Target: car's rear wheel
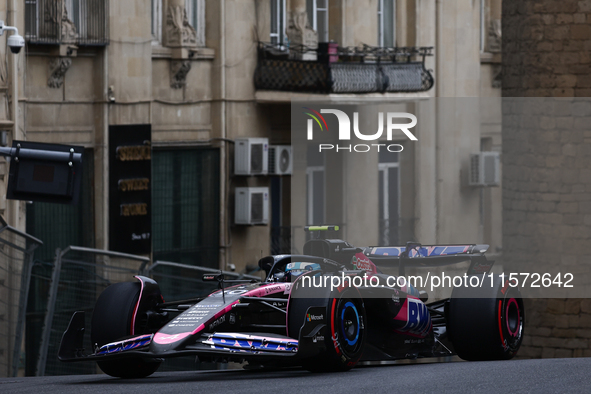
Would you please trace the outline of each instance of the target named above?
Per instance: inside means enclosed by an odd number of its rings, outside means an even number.
[[[505,360],[513,358],[519,349],[523,338],[525,313],[521,294],[517,287],[512,287],[508,281],[502,282],[500,278],[496,276],[491,287],[487,276],[482,287],[459,287],[454,289],[447,311],[447,328],[450,339],[458,356],[466,360]]]
[[[93,313],[91,323],[91,339],[93,345],[99,346],[133,335],[138,335],[144,333],[132,332],[133,318],[134,311],[140,295],[141,287],[140,282],[123,282],[111,285],[102,292],[97,301]],[[160,365],[160,361],[147,360],[137,357],[100,361],[96,362],[101,370],[110,376],[124,378],[140,378],[148,376],[155,372]]]

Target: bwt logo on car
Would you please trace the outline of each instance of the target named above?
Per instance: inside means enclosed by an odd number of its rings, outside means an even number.
[[[407,332],[424,337],[429,331],[431,325],[431,321],[429,313],[427,308],[424,303],[414,299],[408,297],[407,302],[408,302],[407,309],[408,313],[407,317],[408,321],[401,331]]]
[[[408,138],[412,141],[417,141],[416,136],[409,130],[417,125],[417,119],[415,115],[409,113],[389,112],[385,114],[382,112],[378,112],[378,130],[373,134],[362,134],[359,128],[359,113],[354,111],[353,118],[353,134],[359,139],[365,141],[377,141],[382,137],[384,130],[384,118],[386,118],[386,140],[392,142],[395,130],[400,130]],[[321,131],[328,131],[328,126],[326,121],[322,114],[332,114],[336,116],[339,124],[338,137],[339,141],[351,141],[351,122],[349,116],[343,111],[335,109],[321,109],[319,112],[311,108],[302,107],[309,112],[304,113],[311,117],[307,121],[307,140],[314,140],[314,120],[319,127]],[[385,149],[390,152],[402,152],[403,146],[399,144],[389,144],[379,143],[369,144],[343,145],[325,144],[323,143],[319,145],[319,151],[328,150],[355,152],[368,152],[376,148],[379,153],[380,149]],[[399,119],[409,119],[410,123],[397,123]]]

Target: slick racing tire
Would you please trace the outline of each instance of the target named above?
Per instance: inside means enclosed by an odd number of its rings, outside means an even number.
[[[111,285],[102,292],[97,301],[92,315],[91,326],[91,336],[92,344],[99,346],[127,337],[131,336],[131,328],[134,310],[139,298],[141,287],[140,282],[124,282]],[[113,377],[128,378],[140,378],[148,376],[155,372],[160,365],[161,361],[146,360],[136,357],[112,360],[98,361],[98,365],[103,372]]]
[[[363,301],[355,288],[346,288],[340,292],[336,291],[331,292],[328,298],[290,298],[288,316],[288,328],[290,336],[297,338],[309,307],[324,307],[326,319],[326,326],[324,330],[324,344],[327,350],[314,358],[305,360],[302,367],[313,372],[333,372],[346,371],[354,367],[361,358],[366,338],[366,313]]]
[[[471,361],[486,360],[507,360],[512,358],[517,352],[522,342],[524,331],[524,321],[525,317],[522,297],[517,287],[512,287],[507,279],[503,284],[499,277],[495,276],[492,287],[489,277],[485,277],[482,287],[458,287],[454,289],[447,311],[447,330],[451,341],[458,356],[463,359]]]

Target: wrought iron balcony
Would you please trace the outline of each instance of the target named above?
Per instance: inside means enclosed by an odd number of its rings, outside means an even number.
[[[31,44],[50,44],[54,45],[67,44],[82,46],[104,46],[109,44],[109,0],[25,0],[25,39]]]
[[[425,58],[432,55],[432,47],[390,48],[365,46],[361,48],[343,47],[329,47],[326,43],[318,49],[302,47],[287,47],[266,43],[259,43],[258,52],[258,62],[254,78],[256,90],[265,90],[316,93],[378,93],[421,92],[428,91],[435,84],[431,72],[425,68]],[[318,60],[298,60],[312,57]]]

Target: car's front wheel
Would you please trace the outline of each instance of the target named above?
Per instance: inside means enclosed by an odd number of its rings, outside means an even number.
[[[334,291],[326,298],[303,298],[291,297],[290,302],[288,316],[290,334],[296,339],[303,321],[308,318],[307,313],[309,307],[320,307],[325,308],[326,323],[323,338],[326,351],[319,355],[305,361],[303,367],[314,372],[329,372],[346,371],[354,367],[361,358],[366,338],[366,313],[363,301],[356,289],[349,288],[339,291]]]
[[[144,334],[132,332],[133,319],[134,311],[140,295],[141,287],[140,282],[124,282],[111,285],[102,292],[97,301],[93,313],[91,323],[91,339],[93,344],[99,347],[105,344],[116,341],[134,334]],[[135,357],[121,359],[98,361],[98,365],[103,372],[113,377],[128,378],[142,378],[150,375],[157,370],[161,362]]]

